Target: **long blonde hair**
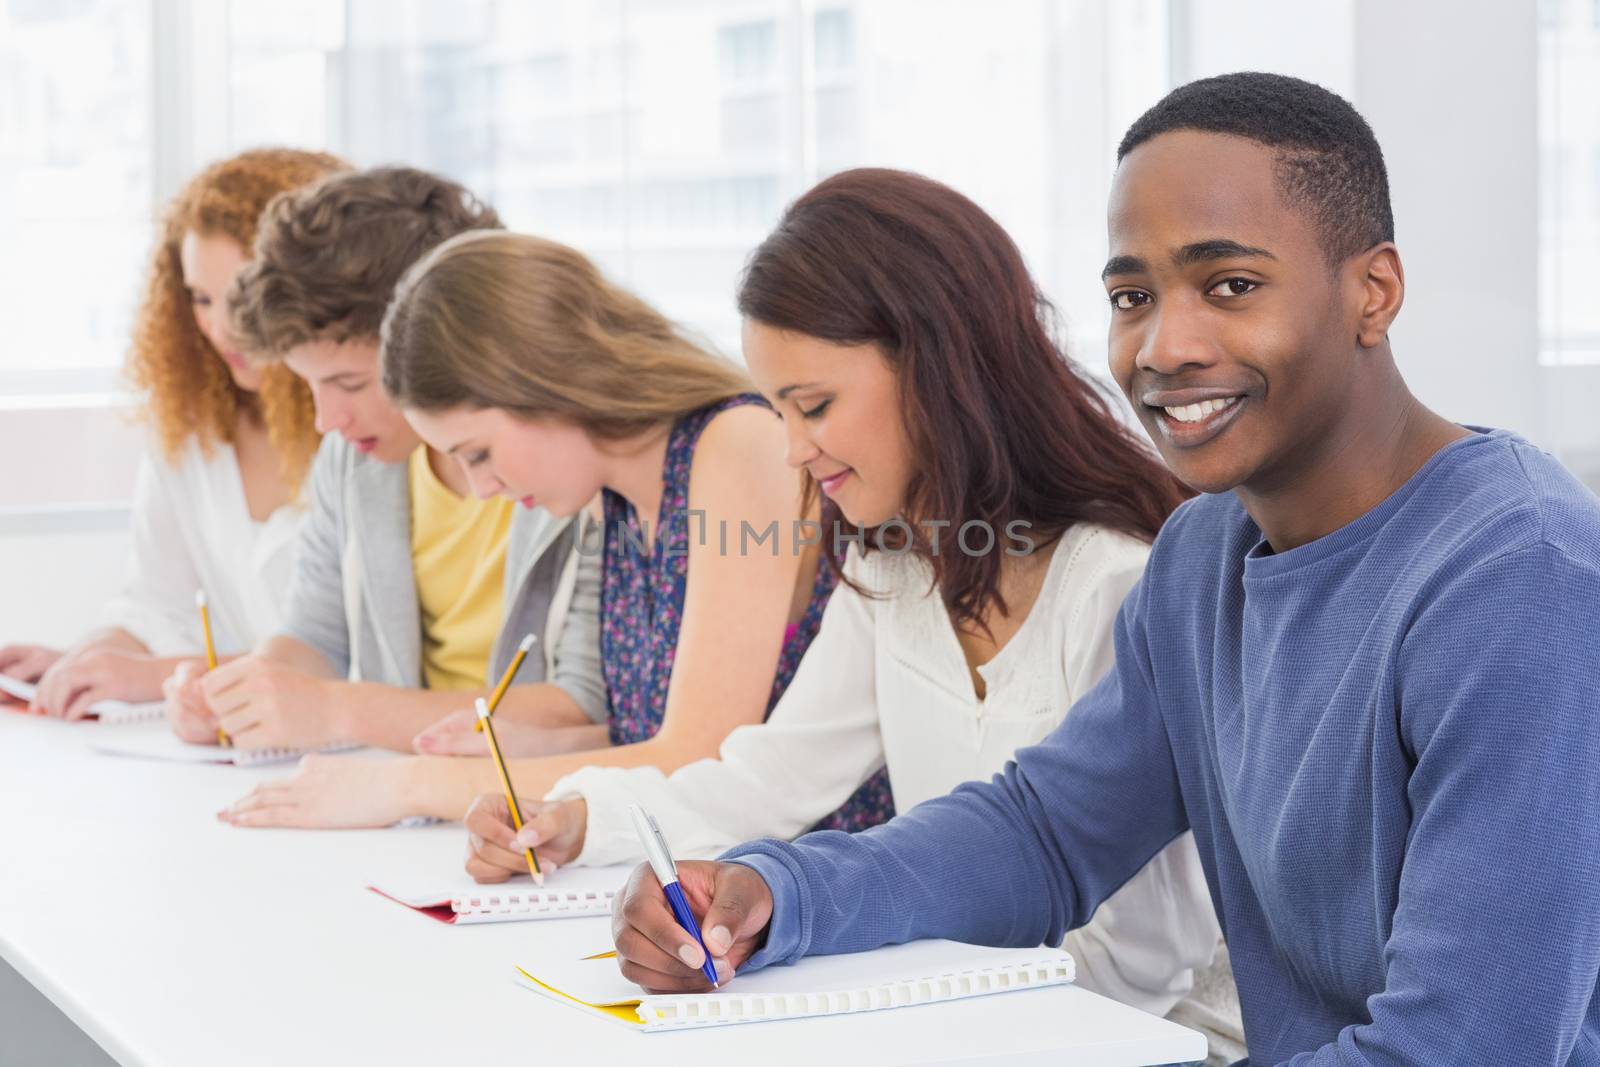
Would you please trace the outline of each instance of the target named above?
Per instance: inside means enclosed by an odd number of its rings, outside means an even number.
[[[271,442],[281,460],[282,471],[292,485],[299,486],[318,446],[309,388],[284,367],[265,368],[259,393],[253,396],[234,384],[219,354],[198,328],[182,273],[179,250],[185,232],[227,236],[249,251],[263,210],[275,196],[347,167],[342,160],[324,153],[281,148],[251,150],[215,163],[195,175],[172,201],[163,218],[160,237],[153,252],[143,298],[136,314],[126,372],[133,386],[144,395],[143,417],[149,421],[162,454],[173,460],[191,436],[206,456],[219,443],[232,444],[241,413],[257,403]]]
[[[617,441],[669,424],[695,410],[753,389],[742,369],[695,342],[647,303],[608,281],[587,257],[564,245],[528,235],[489,231],[462,234],[444,243],[411,268],[396,289],[380,329],[384,388],[399,406],[435,412],[461,406],[503,409],[523,417],[554,417],[572,421],[598,440]]]

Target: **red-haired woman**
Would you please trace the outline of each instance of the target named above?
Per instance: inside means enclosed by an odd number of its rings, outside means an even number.
[[[284,368],[255,366],[228,339],[223,294],[250,254],[258,218],[271,198],[347,166],[331,155],[287,149],[263,149],[243,153],[205,168],[180,191],[166,213],[134,328],[127,372],[145,397],[143,413],[151,431],[152,449],[140,467],[134,491],[130,576],[105,613],[102,626],[65,652],[28,644],[0,648],[0,671],[37,684],[32,706],[53,715],[77,719],[100,699],[157,700],[176,663],[203,650],[195,592],[205,590],[219,652],[241,652],[276,628],[300,516],[298,493],[318,444],[308,388]]]
[[[789,459],[824,496],[824,536],[856,535],[817,639],[767,723],[734,730],[715,759],[694,763],[667,777],[653,768],[588,768],[561,780],[518,838],[507,823],[503,799],[481,798],[468,816],[469,870],[482,881],[502,880],[521,868],[520,844],[533,845],[553,862],[600,864],[642,859],[627,808],[641,802],[658,819],[680,855],[710,855],[745,839],[801,834],[886,764],[899,811],[999,770],[1017,748],[1040,741],[1113,663],[1113,620],[1125,595],[1140,577],[1151,540],[1186,490],[1117,419],[1099,391],[1065,358],[1050,334],[1050,313],[1014,244],[997,223],[961,194],[916,174],[858,169],[829,178],[797,201],[751,259],[740,293],[745,352],[754,380],[786,422]],[[1195,973],[1211,966],[1220,935],[1191,837],[1173,842],[1067,940],[1083,985],[1163,1015],[1190,992]],[[1229,1032],[1231,978],[1210,974],[1211,999],[1185,1015]]]

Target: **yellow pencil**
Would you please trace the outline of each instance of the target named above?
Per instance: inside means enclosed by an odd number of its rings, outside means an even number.
[[[491,753],[503,786],[515,829],[519,831],[523,828],[523,820],[506,764],[500,751],[490,718],[490,710],[484,698],[477,698],[476,703],[477,718],[484,728]],[[530,874],[537,885],[543,886],[544,878],[533,849],[529,848],[523,850]]]
[[[200,614],[205,646],[208,671],[217,668],[217,660],[209,618],[208,603],[204,590],[199,590],[196,595],[196,603]],[[231,739],[224,729],[219,726],[217,732],[217,739],[220,746],[227,747],[231,746]]]
[[[488,712],[492,716],[537,637],[534,633],[529,633],[522,640],[514,657],[506,669],[500,681],[488,700]],[[481,720],[473,725],[475,731],[482,732],[485,724]]]

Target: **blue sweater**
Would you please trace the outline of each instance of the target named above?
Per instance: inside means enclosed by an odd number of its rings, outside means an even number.
[[[1322,539],[1275,556],[1232,494],[1193,499],[1169,520],[1117,622],[1115,667],[1043,744],[1023,750],[991,783],[969,783],[865,834],[813,833],[792,844],[760,841],[730,851],[771,885],[776,906],[766,945],[746,968],[930,937],[1019,946],[1058,941],[1181,832],[1192,828],[1232,958],[1253,1065],[1600,1065],[1600,660],[1600,503],[1551,458],[1514,435],[1494,430],[1454,441],[1370,513]]]

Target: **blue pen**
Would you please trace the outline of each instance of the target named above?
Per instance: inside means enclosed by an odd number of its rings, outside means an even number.
[[[636,804],[631,806],[631,813],[635,828],[650,864],[662,886],[665,895],[679,925],[693,937],[704,954],[702,972],[715,988],[719,988],[714,964],[699,931],[699,927],[680,885],[675,864],[663,834],[654,819],[640,806]]]

